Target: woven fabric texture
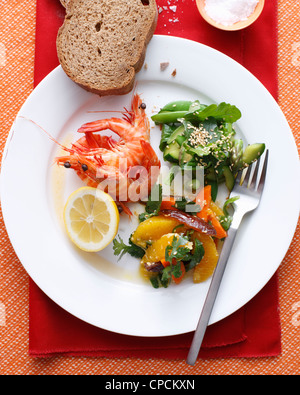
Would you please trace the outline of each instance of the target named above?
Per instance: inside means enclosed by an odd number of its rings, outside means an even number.
[[[16,256],[8,238],[0,211],[0,375],[57,375],[136,374],[184,374],[211,375],[236,374],[250,375],[263,374],[278,375],[289,374],[300,374],[300,230],[299,223],[291,245],[279,269],[280,311],[282,327],[282,356],[272,358],[201,360],[193,367],[187,366],[184,360],[143,360],[131,358],[120,359],[71,357],[58,357],[47,359],[33,359],[28,356],[28,276]],[[35,46],[35,18],[36,4],[35,0],[2,0],[0,6],[0,122],[1,126],[0,139],[1,156],[11,125],[21,106],[33,89],[34,52]],[[299,27],[300,19],[298,5],[294,0],[279,0],[279,104],[289,122],[299,150],[300,131],[299,107],[300,97],[300,34]]]

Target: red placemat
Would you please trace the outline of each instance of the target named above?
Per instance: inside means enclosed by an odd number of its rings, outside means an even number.
[[[193,333],[161,338],[148,338],[120,335],[97,328],[86,323],[69,314],[53,302],[30,280],[30,334],[29,352],[32,357],[47,357],[59,354],[83,356],[156,358],[185,358],[192,340]],[[240,32],[224,32],[209,26],[199,15],[194,0],[158,0],[157,3],[162,11],[159,15],[156,33],[184,37],[210,46],[232,57],[255,74],[276,98],[278,90],[277,81],[277,3],[271,0],[267,0],[264,10],[259,20],[250,27]],[[281,341],[277,279],[276,274],[258,295],[245,306],[230,316],[208,328],[199,357],[204,358],[233,357],[257,357],[278,355],[281,351]],[[55,41],[58,27],[63,23],[64,11],[58,0],[37,0],[36,46],[35,69],[35,86],[58,64],[56,53]]]

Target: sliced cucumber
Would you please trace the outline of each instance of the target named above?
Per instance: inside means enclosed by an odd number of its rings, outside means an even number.
[[[169,146],[168,144],[164,151],[164,160],[167,161],[171,162],[178,163],[179,160],[180,146],[176,141],[173,141]]]
[[[189,162],[193,159],[193,156],[191,154],[187,153],[186,149],[183,147],[181,147],[179,155],[179,162],[180,166],[183,166]]]
[[[182,135],[180,135],[176,137],[175,141],[181,146],[182,146],[182,144],[186,141],[186,137]]]
[[[167,143],[168,145],[172,143],[177,137],[182,135],[184,131],[184,127],[185,126],[181,125],[179,127],[174,130],[174,131],[170,136],[167,141]]]
[[[185,188],[189,191],[192,191],[194,193],[200,189],[201,185],[200,181],[196,179],[190,179],[192,180],[188,180],[185,184]]]
[[[217,177],[213,167],[211,167],[206,170],[205,179],[211,181],[216,181],[217,179]]]

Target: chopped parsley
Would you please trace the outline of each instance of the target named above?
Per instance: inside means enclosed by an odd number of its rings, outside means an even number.
[[[186,271],[188,271],[192,269],[198,264],[199,264],[202,259],[203,259],[205,251],[204,250],[203,244],[197,239],[195,241],[195,245],[194,252],[190,261],[188,262],[187,263],[185,267],[186,267]]]
[[[129,245],[125,244],[120,236],[119,237],[119,241],[116,237],[113,241],[113,247],[114,255],[119,256],[119,260],[120,259],[127,253],[136,258],[141,258],[144,256],[145,252],[142,248],[136,245],[130,240],[129,241]]]
[[[164,284],[168,285],[173,275],[175,278],[179,278],[182,275],[181,262],[179,262],[166,267],[165,267],[162,272],[161,278],[160,278],[162,285]]]
[[[145,212],[140,214],[139,217],[139,221],[142,222],[151,217],[159,214],[160,209],[162,201],[162,185],[158,184],[157,184],[152,188],[151,195],[149,196],[149,200],[148,200],[145,208]]]
[[[224,204],[223,209],[224,215],[220,217],[220,222],[225,231],[226,231],[230,228],[232,221],[233,217],[229,214],[228,209],[228,207],[232,205],[235,201],[239,199],[239,196],[235,196],[237,197],[229,198]]]
[[[192,248],[189,248],[188,244],[190,244],[189,239],[185,236],[174,236],[172,242],[172,244],[166,247],[165,254],[165,258],[166,262],[172,263],[174,258],[177,261],[186,260],[187,256],[189,256],[190,252]]]
[[[176,200],[176,202],[174,207],[184,212],[192,213],[196,213],[201,211],[201,207],[194,202],[186,199],[187,198],[183,197],[180,199]]]
[[[176,278],[180,278],[182,275],[182,261],[184,264],[185,270],[186,272],[194,268],[202,259],[204,255],[204,249],[202,244],[199,240],[195,239],[195,245],[193,254],[191,253],[192,247],[190,247],[190,242],[188,236],[174,236],[173,240],[171,245],[167,246],[165,252],[165,260],[171,264],[165,267],[158,275],[151,277],[150,280],[151,283],[154,288],[158,288],[162,286],[166,288],[170,284],[172,277]]]

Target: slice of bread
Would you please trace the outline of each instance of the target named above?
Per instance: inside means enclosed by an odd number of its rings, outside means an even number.
[[[64,23],[59,30],[57,38],[57,52],[60,63],[66,74],[75,82],[87,90],[100,95],[118,95],[125,94],[131,91],[134,85],[135,75],[141,68],[144,62],[147,45],[153,36],[157,21],[157,8],[155,0],[69,0],[64,2],[66,6],[66,14]]]

